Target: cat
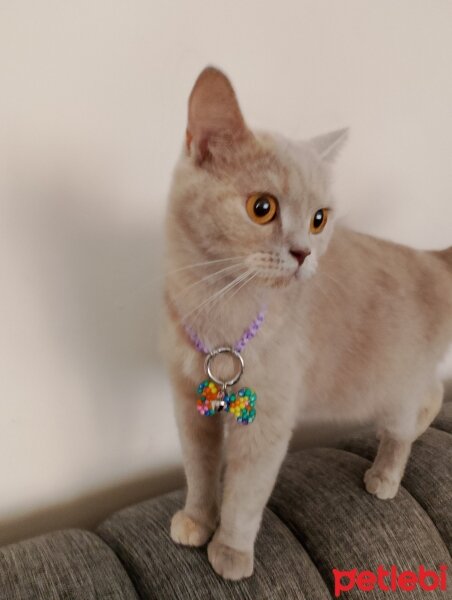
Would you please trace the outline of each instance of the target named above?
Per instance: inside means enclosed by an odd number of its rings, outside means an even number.
[[[340,227],[331,187],[331,167],[348,134],[342,129],[301,143],[274,134],[251,131],[245,123],[234,91],[226,75],[210,66],[199,75],[189,98],[186,138],[171,186],[166,222],[165,353],[171,379],[188,489],[185,507],[171,518],[171,536],[176,543],[200,547],[210,540],[207,557],[217,574],[236,581],[253,573],[253,547],[264,510],[297,421],[374,423],[379,439],[378,455],[363,479],[367,491],[384,500],[396,495],[413,442],[429,425],[440,409],[444,393],[438,367],[452,348],[452,247],[444,251],[419,251]],[[257,392],[255,421],[245,426],[230,414],[200,415],[197,410],[196,389],[205,376],[203,351],[234,344],[262,310],[265,318],[248,338],[242,353],[246,368],[241,382]],[[227,355],[215,359],[216,378],[228,378],[238,365]]]

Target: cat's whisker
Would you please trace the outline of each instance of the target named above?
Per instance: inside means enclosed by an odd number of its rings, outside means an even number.
[[[208,308],[211,303],[213,305],[217,297],[220,297],[222,292],[226,292],[233,287],[233,284],[240,278],[243,273],[239,273],[236,277],[224,286],[219,290],[214,291],[212,295],[206,298],[204,302],[193,309],[192,313],[188,313],[187,316],[191,316],[193,312],[194,316],[191,320],[193,325],[195,324],[198,319],[203,313],[205,317],[206,315],[201,309]],[[233,265],[235,269],[242,265]],[[228,273],[225,273],[226,276]],[[232,273],[228,274],[232,275]]]
[[[308,283],[311,285],[315,285],[316,290],[320,291],[327,301],[332,304],[337,305],[337,297],[336,297],[330,293],[327,293],[324,289],[324,287],[321,282],[321,277],[315,277]],[[339,281],[333,278],[329,273],[323,272],[322,275],[326,275],[330,279],[343,291],[345,292],[346,290],[345,286]],[[328,282],[323,282],[326,283],[328,286]]]
[[[195,317],[194,322],[195,322],[202,317],[206,318],[210,313],[215,305],[232,289],[242,281],[248,275],[248,271],[241,274],[228,284],[208,298],[206,301],[201,304],[195,312]],[[207,308],[207,314],[205,311]]]
[[[220,259],[216,259],[195,263],[184,266],[164,273],[164,276],[169,276],[179,272],[194,268],[202,267],[220,263],[228,262],[240,259],[245,257],[245,254],[242,254],[234,256]]]
[[[144,278],[141,280],[139,285],[129,287],[126,292],[127,296],[142,292],[143,290],[152,289],[153,285],[161,283],[165,279],[176,273],[182,272],[186,270],[210,266],[211,265],[218,265],[221,263],[231,262],[235,260],[239,262],[247,256],[244,253],[236,256],[223,259],[217,259],[186,265],[171,271],[164,272],[160,272],[153,277],[148,279]]]
[[[258,273],[249,271],[247,276],[244,281],[238,281],[236,285],[239,285],[239,287],[236,291],[233,286],[223,294],[218,300],[223,300],[223,301],[227,299],[228,302],[235,296],[238,291],[248,283],[255,277],[256,277]],[[210,326],[205,330],[206,337],[211,330],[214,324],[213,319]],[[209,307],[209,311],[206,316],[207,317],[213,309],[216,302],[215,302]],[[233,290],[234,290],[231,296],[227,298],[227,295]]]
[[[317,278],[314,277],[309,283],[309,285],[314,285],[316,289],[317,290],[321,292],[326,299],[326,300],[330,302],[334,300],[331,296],[327,294],[320,283]]]
[[[325,271],[323,271],[322,274],[329,278],[332,282],[336,284],[341,290],[345,292],[347,291],[343,283],[336,279],[330,274]]]
[[[221,275],[225,276],[230,272],[242,266],[241,261],[236,264],[230,265],[203,277],[184,288],[174,297],[175,302],[176,301],[187,294],[190,290],[198,286],[202,283],[207,282]]]
[[[198,314],[208,305],[213,302],[228,290],[238,284],[243,278],[249,274],[249,270],[239,275],[234,279],[201,303],[199,306],[190,311],[181,318],[185,322],[188,317],[194,314]]]
[[[249,273],[249,278],[244,281],[238,288],[238,289],[234,291],[234,292],[228,299],[228,301],[232,301],[231,300],[239,291],[253,280],[258,274],[257,272],[253,272]]]

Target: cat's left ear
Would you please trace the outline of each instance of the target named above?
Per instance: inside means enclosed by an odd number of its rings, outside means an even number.
[[[206,161],[214,160],[222,154],[226,149],[242,142],[251,135],[245,124],[234,90],[228,78],[219,70],[213,67],[207,67],[199,76],[195,83],[189,99],[186,139],[187,150],[194,153],[196,162],[200,165]]]
[[[349,132],[349,128],[344,128],[337,130],[312,138],[307,142],[325,163],[333,163],[348,138]]]

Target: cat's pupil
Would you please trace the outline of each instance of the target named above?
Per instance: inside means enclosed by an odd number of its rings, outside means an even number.
[[[315,213],[314,220],[314,225],[316,228],[321,226],[324,217],[323,214],[323,210],[319,210]]]
[[[255,203],[254,206],[254,212],[257,217],[262,217],[266,216],[269,212],[271,207],[270,203],[266,197],[262,196],[263,197],[258,198]]]

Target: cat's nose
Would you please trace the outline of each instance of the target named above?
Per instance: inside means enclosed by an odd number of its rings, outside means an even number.
[[[304,261],[310,254],[310,250],[306,249],[290,249],[290,254],[297,260],[299,265],[302,265]]]

